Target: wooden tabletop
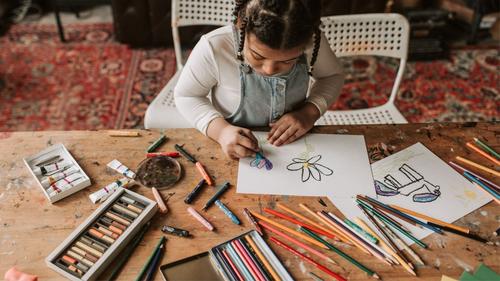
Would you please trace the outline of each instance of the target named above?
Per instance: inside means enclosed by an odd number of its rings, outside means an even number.
[[[62,277],[46,267],[43,259],[97,208],[89,199],[89,194],[119,178],[117,173],[106,170],[106,164],[115,158],[134,170],[144,158],[146,148],[159,137],[160,132],[142,130],[138,138],[125,138],[109,137],[105,131],[24,132],[0,133],[0,277],[11,266],[39,276],[41,280],[58,280]],[[209,208],[205,214],[218,230],[211,233],[188,215],[183,198],[196,185],[200,177],[194,165],[183,158],[178,158],[185,171],[182,179],[171,189],[161,191],[164,197],[169,193],[176,192],[167,203],[170,211],[167,215],[156,214],[150,229],[122,272],[119,280],[133,280],[162,234],[159,228],[166,224],[190,230],[195,238],[188,239],[169,236],[162,264],[170,262],[202,252],[251,228],[241,214],[243,206],[260,213],[264,207],[274,208],[277,202],[281,202],[304,214],[296,204],[303,202],[316,209],[321,208],[317,197],[302,197],[235,194],[235,186],[222,196],[224,202],[242,218],[243,226],[236,226],[216,208]],[[418,278],[412,277],[401,267],[390,267],[354,248],[345,247],[341,248],[379,274],[383,280],[440,280],[442,274],[457,278],[465,270],[473,270],[482,262],[500,273],[499,239],[491,234],[499,227],[500,207],[493,202],[458,220],[456,224],[468,227],[497,244],[487,245],[453,235],[441,236],[434,234],[424,240],[431,248],[427,250],[413,247],[427,265],[417,268]],[[466,149],[465,142],[479,135],[498,150],[500,123],[435,124],[421,124],[362,126],[333,126],[314,128],[314,133],[343,134],[364,134],[370,155],[370,160],[374,161],[420,141],[446,162],[459,154],[485,165],[492,166],[480,156]],[[34,154],[55,143],[63,143],[93,181],[91,186],[54,204],[49,203],[23,163],[22,158]],[[164,132],[170,138],[159,150],[172,152],[174,143],[183,144],[202,162],[218,184],[226,180],[236,184],[238,162],[226,158],[217,144],[193,129],[172,129]],[[331,279],[319,271],[269,242],[271,246],[297,281],[309,279],[307,272],[311,271],[327,280]],[[333,253],[324,251],[339,264],[328,267],[351,280],[368,280],[365,274]],[[213,192],[204,192],[193,204],[198,211]],[[153,199],[151,191],[144,187],[137,187],[132,190]],[[325,199],[330,209],[337,212],[329,201]],[[155,280],[162,280],[158,273]]]

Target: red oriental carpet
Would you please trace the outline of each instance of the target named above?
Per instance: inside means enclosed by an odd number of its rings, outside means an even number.
[[[0,38],[0,131],[105,129],[114,128],[141,128],[145,109],[163,86],[175,72],[175,61],[173,49],[132,49],[113,41],[112,24],[77,24],[64,27],[70,43],[60,43],[54,25],[14,25],[6,36]],[[453,51],[449,61],[441,61],[408,63],[397,101],[397,106],[409,122],[458,121],[480,121],[497,119],[500,106],[499,83],[499,49],[466,49]],[[362,108],[383,103],[390,92],[397,64],[393,60],[367,58],[343,61],[348,75],[342,95],[333,107],[337,109]]]

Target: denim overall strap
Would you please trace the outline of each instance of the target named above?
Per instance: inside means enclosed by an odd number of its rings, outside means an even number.
[[[264,76],[253,71],[249,65],[243,62],[239,66],[241,86],[241,96],[240,103],[236,111],[225,119],[235,126],[250,127],[267,126],[281,117],[282,115],[295,109],[305,101],[309,85],[308,67],[304,54],[291,70],[287,74],[280,76]],[[233,24],[233,30],[235,53],[238,51],[238,41],[239,37],[236,28]]]

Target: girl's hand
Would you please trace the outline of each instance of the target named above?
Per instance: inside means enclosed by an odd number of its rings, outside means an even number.
[[[222,118],[215,118],[209,125],[207,132],[208,136],[219,143],[224,153],[229,157],[233,159],[237,159],[245,157],[255,156],[255,153],[259,150],[258,141],[249,129],[234,126],[230,124]]]
[[[284,115],[276,122],[270,124],[271,130],[268,135],[268,140],[271,145],[279,146],[290,143],[301,137],[311,129],[316,121],[320,116],[320,112],[314,104],[306,103],[303,107],[295,111],[290,112]]]

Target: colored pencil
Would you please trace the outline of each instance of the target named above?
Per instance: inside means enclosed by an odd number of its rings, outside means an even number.
[[[498,177],[500,176],[500,172],[497,171],[484,166],[467,159],[459,156],[456,156],[456,160],[469,165],[476,168],[494,175]]]
[[[482,243],[488,243],[489,241],[479,236],[472,233],[465,233],[457,230],[453,228],[449,228],[445,226],[442,226],[443,230],[465,237],[470,239],[475,240]],[[431,222],[429,222],[429,224],[434,224]]]
[[[480,180],[474,177],[474,176],[467,172],[465,172],[462,174],[474,184],[487,193],[491,196],[492,196],[494,200],[498,203],[500,203],[500,194],[495,191],[491,189]]]
[[[223,256],[227,261],[227,262],[231,267],[232,269],[235,273],[240,281],[245,281],[245,280],[233,262],[230,258],[226,250],[224,248],[221,252]]]
[[[151,281],[153,277],[157,267],[163,255],[165,247],[164,243],[162,243],[158,249],[157,249],[154,257],[147,271],[146,276],[144,279],[146,281]]]
[[[256,255],[251,252],[251,248],[247,245],[243,239],[239,238],[240,239],[235,239],[236,243],[238,244],[245,255],[256,268],[258,272],[262,275],[263,280],[270,280],[270,276],[265,269],[265,267],[256,257]]]
[[[408,264],[408,266],[414,269],[414,267],[412,263],[408,260],[402,251],[398,248],[396,244],[391,238],[382,228],[375,220],[372,215],[371,215],[364,209],[359,205],[357,205],[358,207],[370,221],[377,229],[379,232],[386,240],[397,254],[404,262]]]
[[[376,273],[369,269],[359,262],[336,247],[329,243],[313,232],[303,227],[300,227],[300,230],[322,243],[330,249],[363,271],[369,275],[377,279],[381,279],[380,278]]]
[[[310,274],[308,275],[314,279],[314,281],[325,281],[318,276],[312,272],[307,273]]]
[[[366,204],[365,202],[358,200],[356,201],[360,203],[365,207],[368,208],[375,216],[379,217],[383,222],[388,224],[397,230],[402,234],[407,237],[418,245],[423,248],[428,248],[428,246],[423,242],[415,237],[407,231],[403,229],[392,221],[392,220],[387,219],[387,217],[383,215],[382,214]]]
[[[345,223],[354,230],[360,235],[371,241],[371,242],[376,244],[379,242],[377,238],[370,233],[366,231],[360,226],[354,222],[346,218],[345,220],[344,218],[344,223]]]
[[[425,264],[417,254],[395,233],[393,231],[390,227],[389,225],[388,225],[378,217],[377,216],[373,216],[374,220],[380,225],[383,230],[400,248],[405,250],[410,255],[411,255],[416,262],[422,265],[426,265]]]
[[[322,259],[331,263],[335,263],[331,258],[301,242],[274,228],[268,224],[262,221],[258,223],[260,224],[266,229],[272,232],[298,246],[321,258]]]
[[[353,245],[352,242],[335,228],[330,225],[326,222],[320,216],[310,209],[304,204],[300,203],[299,206],[310,214],[318,220],[318,221],[323,223],[324,224],[333,231],[334,234],[343,242],[348,244]]]
[[[263,236],[263,234],[262,230],[257,222],[250,212],[247,208],[244,208],[243,211],[244,214],[247,219],[254,227],[257,232],[261,236]]]
[[[390,246],[369,227],[364,221],[359,218],[355,218],[355,220],[363,229],[371,234],[376,237],[382,246],[383,247],[392,255],[403,268],[411,274],[415,276],[417,276],[416,274],[410,265],[399,254],[395,252],[395,249],[394,249]]]
[[[236,252],[233,245],[230,243],[226,243],[226,249],[228,253],[232,259],[236,264],[239,269],[240,269],[242,274],[244,275],[244,279],[247,280],[254,280],[248,268],[246,267],[241,259],[242,259]]]
[[[284,214],[274,210],[268,208],[264,208],[264,212],[266,212],[273,215],[288,221],[295,224],[299,226],[303,226],[308,228],[315,232],[325,236],[332,239],[333,239],[337,238],[329,232],[326,232],[321,229],[317,228],[314,226],[307,224],[303,223],[288,216]]]
[[[398,210],[393,208],[388,205],[381,202],[368,196],[360,196],[358,195],[360,199],[364,198],[373,204],[380,206],[381,208],[394,215],[412,224],[417,224],[426,228],[434,232],[441,234],[443,234],[442,230],[438,228],[431,226],[424,222],[410,216]]]
[[[423,214],[395,205],[389,205],[393,208],[406,213],[415,217],[418,217],[427,221],[427,222],[431,222],[441,228],[448,227],[446,228],[451,228],[464,233],[469,233],[470,231],[468,228],[457,226],[443,221],[435,218],[433,218]]]
[[[297,251],[283,242],[274,237],[270,237],[270,240],[287,250],[294,254],[303,260],[313,265],[317,268],[331,276],[340,281],[347,281],[347,280],[338,274],[330,270],[324,266],[318,263],[306,256]]]
[[[230,280],[234,281],[235,280],[239,280],[238,276],[231,265],[222,253],[220,248],[217,247],[212,250],[213,255],[218,262],[220,263],[222,270],[226,273]]]
[[[483,149],[487,151],[492,155],[498,159],[500,159],[500,154],[498,153],[493,149],[485,143],[477,138],[473,138],[476,143],[477,144],[483,148]]]
[[[136,248],[142,240],[151,223],[152,222],[147,222],[146,224],[135,237],[134,239],[129,246],[126,247],[122,254],[118,257],[117,262],[113,267],[113,271],[111,272],[109,277],[108,280],[115,280],[117,276],[120,272],[121,270]]]
[[[331,234],[336,237],[334,239],[338,241],[340,241],[340,239],[334,234],[326,228],[317,223],[310,219],[294,211],[280,203],[277,203],[276,206],[281,209],[291,214],[313,226],[323,231]]]
[[[139,137],[140,135],[140,133],[135,131],[128,131],[114,130],[110,130],[109,132],[108,130],[108,135],[112,137]]]
[[[495,189],[495,190],[500,192],[500,186],[477,174],[452,161],[447,162],[461,174],[465,171],[473,175],[489,185]]]
[[[467,142],[466,145],[471,149],[487,159],[491,161],[496,165],[498,166],[500,165],[500,161],[499,161],[493,157],[489,154],[480,149],[480,148],[469,142]]]
[[[261,273],[260,272],[256,267],[256,266],[243,251],[241,247],[237,242],[237,240],[234,240],[230,242],[233,246],[236,252],[241,258],[241,259],[245,265],[249,270],[253,278],[260,281],[264,281],[265,280]]]
[[[327,216],[342,229],[344,230],[346,234],[370,252],[374,256],[378,258],[381,261],[391,266],[391,261],[387,260],[386,256],[391,256],[388,254],[378,246],[370,242],[366,238],[357,235],[355,231],[345,224],[342,220],[331,213],[322,213]]]
[[[269,263],[269,262],[258,247],[257,246],[250,235],[247,235],[244,237],[247,242],[248,242],[264,265],[267,270],[272,276],[274,279],[275,280],[281,280],[281,279],[274,269]]]
[[[323,221],[333,229],[334,229],[339,233],[341,233],[343,237],[353,245],[355,246],[367,254],[371,255],[370,251],[369,251],[364,247],[347,235],[346,235],[344,230],[343,230],[329,218],[324,214],[321,212],[317,212],[317,215],[322,218]]]
[[[149,267],[149,266],[155,255],[157,250],[164,244],[165,238],[163,235],[159,240],[153,251],[150,255],[148,259],[142,268],[140,272],[137,276],[135,280],[136,281],[142,280],[142,278],[144,274]]]
[[[255,217],[272,225],[282,230],[295,235],[299,237],[308,242],[325,249],[328,249],[328,247],[314,239],[297,231],[287,227],[270,219],[266,217],[250,211],[251,214]]]

